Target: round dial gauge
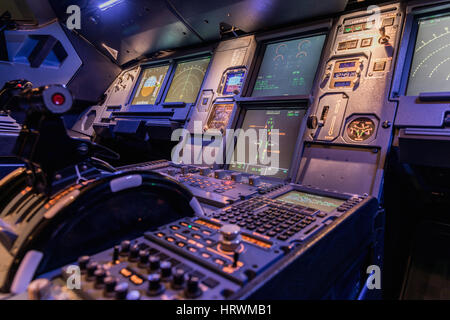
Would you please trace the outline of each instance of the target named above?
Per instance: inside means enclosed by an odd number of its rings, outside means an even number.
[[[347,134],[350,139],[354,141],[364,141],[368,139],[375,133],[376,127],[374,122],[370,119],[366,117],[359,117],[350,122],[347,128]]]

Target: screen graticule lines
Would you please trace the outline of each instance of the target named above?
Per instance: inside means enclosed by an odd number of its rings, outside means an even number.
[[[305,37],[298,39],[274,43],[267,45],[255,84],[252,93],[252,97],[274,96],[306,95],[310,93],[320,58],[326,35],[315,35],[317,36]]]

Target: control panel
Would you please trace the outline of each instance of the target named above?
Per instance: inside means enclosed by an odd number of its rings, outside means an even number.
[[[377,197],[381,194],[381,190],[384,165],[392,134],[392,126],[396,110],[396,104],[388,99],[395,57],[397,51],[402,23],[402,11],[399,4],[392,4],[365,11],[347,14],[340,17],[331,34],[332,38],[327,45],[325,58],[316,90],[315,99],[308,114],[307,127],[304,137],[303,152],[297,182],[308,185],[348,192],[366,192]],[[364,176],[364,179],[354,178]]]
[[[81,256],[75,264],[64,266],[58,276],[45,275],[31,284],[28,289],[29,296],[43,299],[49,291],[53,299],[99,299],[103,300],[118,299],[137,300],[160,299],[166,300],[181,299],[235,299],[247,296],[246,289],[258,283],[263,287],[274,274],[273,270],[281,270],[277,263],[282,261],[289,265],[302,259],[301,253],[307,252],[315,234],[328,232],[327,227],[344,221],[352,214],[364,216],[364,212],[373,212],[376,208],[376,200],[370,197],[313,190],[297,185],[290,184],[266,194],[220,209],[209,215],[180,219],[145,234],[141,237],[131,241],[125,240],[112,248],[91,256]],[[73,290],[69,289],[74,265],[81,271],[80,288]],[[270,278],[263,275],[270,271]]]

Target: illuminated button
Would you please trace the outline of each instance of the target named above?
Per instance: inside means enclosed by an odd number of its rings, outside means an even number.
[[[188,251],[190,251],[192,253],[196,253],[197,251],[198,250],[194,247],[188,247]]]
[[[391,18],[385,18],[382,23],[382,25],[383,27],[388,26],[392,26],[394,23],[394,17],[389,17]]]
[[[363,30],[363,26],[364,25],[361,24],[353,26],[353,31],[356,32],[361,31]]]
[[[166,239],[167,241],[172,243],[176,241],[175,240],[173,237],[166,237]]]
[[[372,39],[374,38],[364,38],[366,39],[362,39],[361,44],[360,46],[363,47],[367,47],[371,46],[372,42]]]
[[[178,230],[181,228],[179,226],[173,225],[170,227],[172,230]]]
[[[188,227],[190,225],[188,223],[184,222],[180,222],[180,226],[181,225],[185,227]]]
[[[373,67],[373,71],[384,71],[386,66],[386,61],[377,61],[379,62],[375,62]]]
[[[348,41],[347,44],[347,49],[352,49],[356,48],[358,44],[358,40],[350,40],[352,41]]]
[[[64,95],[60,93],[55,93],[54,95],[53,93],[52,99],[51,97],[53,103],[56,105],[62,105],[64,104],[66,100]]]
[[[207,259],[208,259],[212,256],[208,253],[204,252],[200,255],[204,258]]]
[[[136,285],[141,285],[144,281],[143,279],[138,276],[134,274],[130,277],[130,281]]]
[[[338,48],[336,49],[341,50],[346,50],[347,48],[347,42],[341,42],[338,44]]]
[[[345,26],[344,29],[344,33],[351,33],[353,30],[352,26]]]
[[[160,238],[164,237],[164,233],[160,232],[159,232],[156,234],[158,238],[159,236]]]
[[[201,235],[195,234],[193,236],[194,239],[201,240],[202,239]]]
[[[217,265],[223,266],[225,265],[225,261],[221,259],[217,258],[215,260],[214,258],[214,263],[219,264]]]
[[[120,270],[120,274],[127,278],[131,276],[132,274],[133,273],[129,270],[125,268],[124,268]]]
[[[209,236],[209,235],[213,234],[211,232],[207,230],[203,230],[202,233]]]
[[[180,241],[178,243],[177,241],[177,246],[181,248],[184,248],[186,245],[184,242]]]

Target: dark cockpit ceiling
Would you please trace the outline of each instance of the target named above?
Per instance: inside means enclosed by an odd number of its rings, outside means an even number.
[[[80,5],[83,25],[79,33],[104,53],[113,59],[121,66],[133,60],[152,56],[164,50],[172,50],[176,48],[201,45],[222,39],[221,32],[234,28],[236,34],[250,33],[320,17],[332,15],[344,10],[348,4],[348,0],[219,0],[206,1],[202,0],[151,0],[115,1],[115,4],[106,9],[100,9],[98,5],[106,1],[95,0],[91,1],[83,0],[50,0],[57,17],[64,22],[68,16],[66,12],[68,5],[75,4]],[[107,47],[117,51],[117,60],[111,52]]]

